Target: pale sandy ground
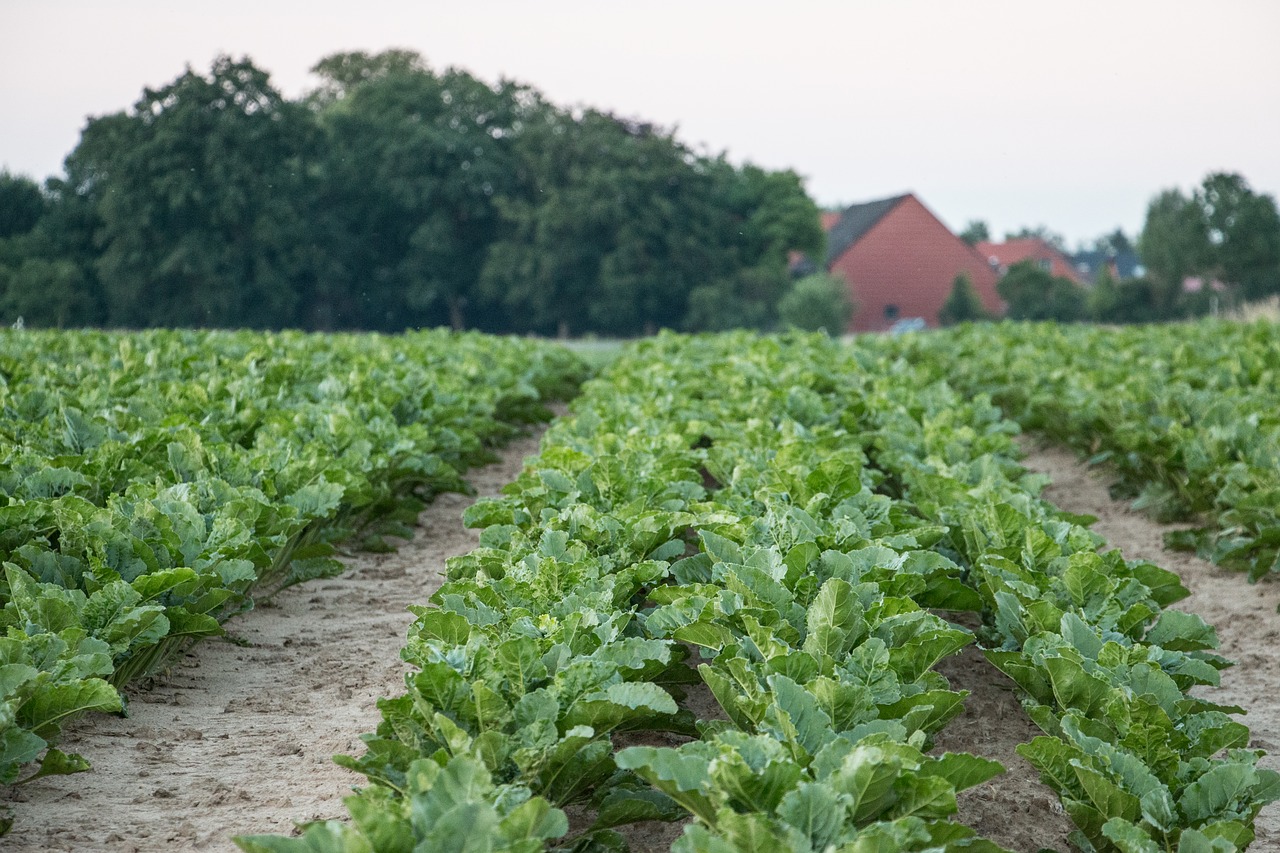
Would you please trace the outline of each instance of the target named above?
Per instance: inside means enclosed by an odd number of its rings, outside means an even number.
[[[445,558],[474,548],[477,536],[459,523],[468,498],[445,494],[423,513],[419,535],[393,555],[355,555],[347,575],[283,591],[273,604],[232,621],[227,627],[244,645],[219,640],[201,644],[149,690],[132,697],[129,718],[95,716],[78,722],[63,743],[95,763],[91,773],[34,782],[10,797],[18,822],[0,846],[5,851],[232,851],[235,833],[289,833],[296,822],[344,816],[341,800],[362,778],[331,763],[333,753],[360,754],[359,736],[377,725],[376,698],[401,692],[405,667],[397,657],[411,618],[405,607],[425,600],[440,581]],[[1162,526],[1110,499],[1100,474],[1085,469],[1070,452],[1029,446],[1028,467],[1055,478],[1046,497],[1069,511],[1099,516],[1095,529],[1131,557],[1144,557],[1179,572],[1194,595],[1180,606],[1201,614],[1218,627],[1224,653],[1240,663],[1225,673],[1218,700],[1248,706],[1256,746],[1280,750],[1280,712],[1276,700],[1280,589],[1274,584],[1250,586],[1245,579],[1161,546]],[[937,751],[967,751],[1001,760],[1011,772],[961,795],[961,820],[1012,850],[1065,849],[1069,824],[1055,798],[1013,748],[1039,733],[1023,713],[1006,679],[971,648],[939,667],[956,687],[972,690],[964,712],[937,738]],[[474,472],[470,478],[481,494],[492,494],[519,472],[524,457],[537,451],[534,437],[507,448],[500,463]],[[667,850],[679,827],[647,824],[626,833],[637,853]],[[1280,816],[1273,807],[1260,815],[1257,851],[1280,850]],[[695,694],[690,702],[709,715],[714,704]]]
[[[461,514],[472,498],[443,494],[420,516],[418,535],[394,554],[358,554],[347,561],[352,568],[343,576],[283,590],[271,604],[229,621],[227,628],[243,645],[220,639],[202,642],[147,691],[131,697],[128,718],[97,715],[78,721],[66,735],[62,747],[85,755],[95,767],[87,773],[34,781],[11,798],[16,826],[0,843],[3,851],[235,851],[232,834],[290,833],[297,822],[346,816],[341,799],[364,778],[332,763],[334,753],[361,754],[359,735],[377,728],[377,698],[402,694],[405,666],[398,656],[412,618],[406,607],[424,603],[441,581],[445,558],[474,549],[478,534],[461,526]],[[494,494],[519,473],[524,457],[537,452],[537,437],[524,438],[507,447],[498,463],[471,472],[467,477],[481,495]]]
[[[1074,828],[1053,791],[1041,783],[1035,769],[1016,752],[1016,746],[1042,734],[1024,712],[1010,681],[984,658],[974,645],[945,660],[936,667],[951,682],[952,688],[972,691],[965,701],[965,711],[936,736],[934,753],[966,752],[1001,762],[1007,772],[958,795],[959,811],[956,819],[1009,850],[1033,853],[1043,848],[1068,850],[1067,836]]]
[[[1162,535],[1176,526],[1160,524],[1110,497],[1105,469],[1091,469],[1083,465],[1072,451],[1025,442],[1029,455],[1023,464],[1033,471],[1050,475],[1054,483],[1045,491],[1045,498],[1066,511],[1098,517],[1093,529],[1130,558],[1146,559],[1178,573],[1192,595],[1173,607],[1198,614],[1217,629],[1222,654],[1237,663],[1222,673],[1222,687],[1203,691],[1204,696],[1222,704],[1241,706],[1249,711],[1242,721],[1252,729],[1251,746],[1272,752],[1261,761],[1262,765],[1280,771],[1280,617],[1280,584],[1268,580],[1252,585],[1242,573],[1223,570],[1190,554],[1165,549]],[[1257,839],[1251,851],[1280,851],[1280,802],[1264,808],[1257,819]]]

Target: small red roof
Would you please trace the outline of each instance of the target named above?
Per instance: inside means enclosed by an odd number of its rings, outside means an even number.
[[[1086,284],[1085,280],[1067,257],[1060,251],[1042,239],[1033,237],[1008,240],[1002,243],[980,242],[974,247],[994,267],[1002,274],[1011,266],[1016,263],[1029,260],[1039,262],[1051,275],[1065,277],[1077,284]]]
[[[839,221],[844,211],[838,210],[836,211],[821,211],[821,224],[824,231],[828,231]]]

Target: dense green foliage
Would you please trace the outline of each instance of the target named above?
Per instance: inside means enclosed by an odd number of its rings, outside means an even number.
[[[991,319],[967,274],[962,272],[955,277],[951,291],[939,311],[939,321],[942,326],[948,326],[964,322],[970,322]]]
[[[101,250],[93,265],[107,322],[114,326],[271,326],[273,318],[292,317],[301,299],[293,284],[306,267],[307,223],[292,209],[304,188],[310,122],[304,107],[287,102],[270,84],[266,74],[246,62],[219,58],[208,77],[189,71],[160,90],[146,90],[131,112],[91,120],[66,164],[69,186],[92,197],[99,222],[92,237]]]
[[[0,783],[15,783],[24,765],[40,759],[42,774],[84,770],[85,762],[52,749],[64,721],[87,710],[121,711],[120,687],[158,668],[198,638],[221,633],[220,621],[280,587],[337,571],[333,543],[350,538],[380,548],[383,533],[406,535],[423,502],[441,491],[467,489],[460,475],[521,424],[550,417],[540,400],[567,395],[582,377],[582,364],[565,351],[534,342],[435,332],[402,337],[173,332],[125,334],[22,332],[0,333],[0,631]]]
[[[1152,282],[1155,308],[1164,317],[1186,296],[1181,290],[1184,278],[1191,276],[1220,281],[1229,288],[1226,296],[1241,299],[1254,299],[1280,292],[1280,216],[1272,196],[1255,193],[1240,174],[1214,172],[1206,177],[1189,198],[1175,188],[1159,194],[1149,205],[1139,247]]]
[[[39,186],[34,181],[10,174],[6,171],[0,171],[0,240],[31,231],[45,214],[46,200]]]
[[[621,851],[627,842],[614,828],[639,820],[689,820],[675,852],[999,850],[952,820],[956,792],[998,774],[1000,766],[970,755],[930,755],[930,737],[960,711],[963,698],[932,667],[975,637],[932,611],[976,611],[987,657],[1016,683],[1044,736],[1022,747],[1079,827],[1075,842],[1088,851],[1237,850],[1247,846],[1260,805],[1280,796],[1280,775],[1255,767],[1260,752],[1245,750],[1249,732],[1222,708],[1187,692],[1218,680],[1216,637],[1200,618],[1163,608],[1187,594],[1171,572],[1100,549],[1100,539],[1034,496],[1043,482],[1018,467],[1012,425],[986,399],[966,400],[922,370],[864,347],[844,349],[821,336],[757,338],[741,335],[695,338],[666,335],[632,348],[586,388],[503,497],[479,502],[466,517],[483,530],[480,549],[449,562],[449,577],[412,627],[403,656],[415,666],[404,695],[380,702],[384,720],[361,757],[339,760],[366,775],[369,785],[347,800],[353,821],[313,823],[300,838],[260,836],[237,839],[246,851],[407,851],[467,844],[485,850]],[[695,720],[685,704],[692,690],[710,692],[724,718]],[[679,746],[653,746],[655,732],[671,733]],[[571,836],[565,805],[584,813]]]
[[[823,331],[833,335],[839,335],[846,329],[855,307],[849,295],[849,286],[840,276],[819,273],[797,279],[779,303],[778,312],[781,320],[786,326],[805,331]]]
[[[991,235],[988,224],[982,220],[970,220],[963,229],[956,235],[964,242],[972,246],[991,239]]]
[[[1269,323],[1250,325],[1205,321],[1193,324],[1122,329],[1009,324],[980,330],[960,330],[896,343],[907,356],[971,393],[989,393],[1020,424],[1069,444],[1098,461],[1106,461],[1118,477],[1121,491],[1161,517],[1200,520],[1200,528],[1175,535],[1176,544],[1197,548],[1203,556],[1225,565],[1246,569],[1252,579],[1280,569],[1280,416],[1274,392],[1280,377],[1280,327]]]
[[[21,178],[0,174],[0,322],[22,317],[28,326],[170,326],[400,330],[428,326],[543,333],[633,335],[661,327],[699,329],[773,325],[778,301],[789,285],[788,253],[822,254],[823,239],[816,207],[793,172],[773,172],[696,152],[662,128],[593,110],[565,110],[526,86],[505,80],[489,85],[460,70],[432,71],[412,52],[334,54],[316,65],[320,87],[299,101],[286,100],[248,59],[217,58],[207,75],[189,70],[167,86],[146,90],[130,111],[90,119],[61,176],[41,188]]]
[[[997,291],[1007,305],[1006,317],[1016,320],[1055,320],[1063,322],[1073,322],[1086,319],[1086,306],[1087,294],[1085,289],[1067,278],[1053,275],[1031,259],[1013,264],[997,283]]]

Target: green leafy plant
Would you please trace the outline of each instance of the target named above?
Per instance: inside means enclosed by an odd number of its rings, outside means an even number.
[[[424,502],[440,491],[467,489],[461,472],[489,458],[489,446],[513,434],[522,424],[549,417],[542,401],[567,394],[585,374],[580,362],[564,351],[539,343],[434,332],[400,337],[188,332],[46,333],[9,330],[0,334],[0,563],[0,782],[16,782],[26,764],[40,763],[34,775],[83,771],[88,763],[54,750],[63,722],[87,711],[121,711],[120,689],[157,670],[196,640],[221,633],[220,621],[281,587],[341,571],[334,549],[341,540],[372,542],[386,532],[405,533]]]

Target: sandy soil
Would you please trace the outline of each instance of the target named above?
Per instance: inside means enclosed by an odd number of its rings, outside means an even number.
[[[478,534],[461,526],[461,512],[473,499],[458,495],[442,495],[419,517],[420,534],[393,554],[357,554],[347,560],[351,570],[341,577],[286,589],[270,604],[228,622],[227,629],[236,640],[210,640],[196,647],[149,690],[130,697],[129,718],[98,715],[81,720],[67,732],[61,745],[90,759],[95,769],[83,774],[39,780],[21,787],[11,798],[16,819],[13,831],[0,841],[4,851],[235,851],[232,834],[289,833],[297,822],[346,816],[341,800],[363,777],[332,764],[334,753],[361,754],[360,734],[374,730],[379,720],[377,698],[402,693],[405,667],[398,656],[412,618],[406,606],[424,602],[441,581],[445,558],[474,549]],[[536,435],[510,444],[498,463],[472,472],[468,478],[481,495],[494,493],[518,474],[524,458],[538,451]]]
[[[1015,751],[1017,746],[1043,734],[1022,709],[1013,684],[972,645],[939,663],[936,669],[950,681],[953,689],[969,689],[964,711],[935,736],[933,754],[965,752],[1001,762],[1007,772],[958,795],[958,821],[975,829],[979,834],[1011,850],[1032,853],[1043,848],[1068,850],[1067,836],[1074,828],[1054,792],[1040,782],[1037,771]],[[971,618],[954,620],[972,629],[977,627],[973,614],[957,614]]]
[[[1251,585],[1243,574],[1223,570],[1188,553],[1166,550],[1162,535],[1177,526],[1161,524],[1109,497],[1106,469],[1089,469],[1070,450],[1041,446],[1029,440],[1023,444],[1029,455],[1022,463],[1032,471],[1049,475],[1053,481],[1044,497],[1068,512],[1092,515],[1099,519],[1093,528],[1128,558],[1145,559],[1178,573],[1192,595],[1173,606],[1200,615],[1218,630],[1221,653],[1237,664],[1223,672],[1221,687],[1204,691],[1204,696],[1220,703],[1241,706],[1249,712],[1243,720],[1252,731],[1251,746],[1274,753],[1263,758],[1262,765],[1280,771],[1280,614],[1280,584],[1266,581]],[[1253,851],[1280,851],[1280,804],[1274,804],[1262,810],[1256,822],[1257,836]]]

